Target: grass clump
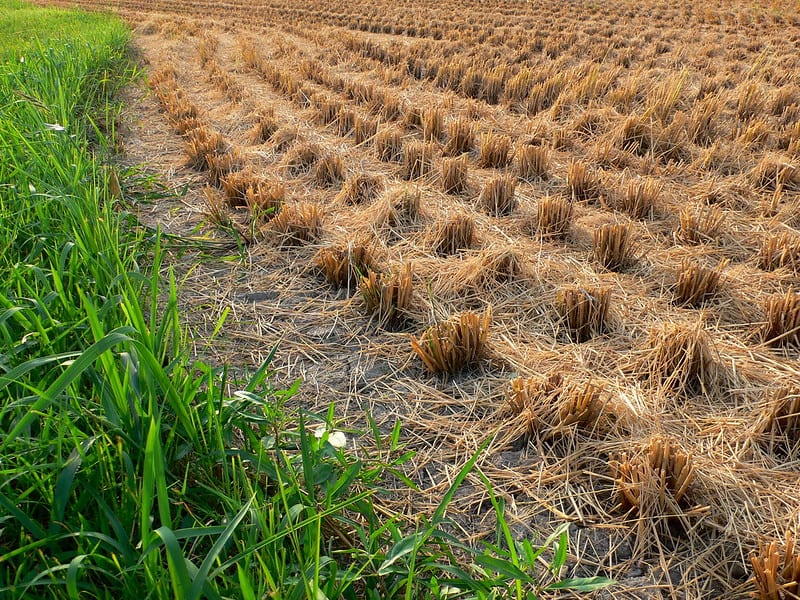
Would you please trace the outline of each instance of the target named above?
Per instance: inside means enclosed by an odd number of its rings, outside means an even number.
[[[632,260],[633,248],[632,229],[629,224],[608,224],[595,229],[593,233],[593,252],[595,260],[605,268],[614,271],[619,271],[629,264]]]
[[[450,194],[461,194],[468,190],[468,165],[466,154],[456,158],[444,158],[441,163],[441,183],[443,191]]]
[[[406,315],[411,306],[413,290],[412,264],[408,263],[400,272],[389,274],[384,274],[369,270],[366,276],[362,277],[360,289],[367,312],[375,316],[380,326],[385,327],[395,324]]]
[[[547,178],[550,167],[551,157],[550,148],[528,144],[524,144],[517,150],[518,170],[520,179],[527,181],[543,180]]]
[[[675,297],[677,303],[686,306],[698,306],[714,297],[718,290],[723,271],[728,264],[728,260],[723,260],[714,268],[706,267],[686,258],[681,264],[677,272],[677,283]]]
[[[267,226],[278,238],[282,246],[297,246],[317,241],[321,237],[323,218],[323,213],[317,204],[305,203],[286,207],[275,217],[271,220]]]
[[[343,185],[341,190],[336,197],[337,201],[353,205],[365,204],[373,200],[384,188],[385,182],[382,177],[365,173],[358,173],[348,178]]]
[[[476,226],[474,219],[471,215],[459,213],[451,216],[437,223],[430,233],[431,245],[434,252],[440,255],[452,255],[472,247],[474,243]]]
[[[503,168],[507,167],[510,161],[510,154],[512,143],[510,137],[492,132],[486,132],[481,136],[480,143],[478,161],[478,166],[482,168]]]
[[[587,341],[592,337],[604,331],[609,310],[611,293],[609,289],[603,288],[592,288],[576,286],[565,288],[559,291],[558,298],[559,308],[572,341],[579,343]]]
[[[318,253],[316,262],[328,282],[339,288],[344,288],[348,290],[355,289],[357,284],[367,273],[375,268],[376,260],[374,254],[373,244],[368,241],[360,241],[344,246],[324,248]]]
[[[690,453],[683,452],[675,441],[669,438],[659,436],[651,439],[648,448],[643,452],[630,455],[623,453],[619,459],[611,461],[611,467],[622,508],[635,511],[644,516],[657,517],[682,514],[687,504],[690,487],[696,476],[693,458]]]
[[[434,374],[456,374],[465,368],[474,366],[483,356],[488,336],[491,319],[491,309],[487,309],[482,315],[469,311],[461,314],[448,321],[434,325],[428,329],[418,338],[412,335],[410,339],[412,348],[422,361],[427,369]]]
[[[683,394],[701,393],[706,394],[714,392],[719,382],[719,367],[716,360],[716,351],[711,337],[699,321],[694,324],[665,323],[662,327],[650,332],[648,341],[649,347],[644,366],[649,379],[654,383]]]
[[[479,202],[485,211],[494,216],[502,216],[507,215],[514,211],[517,205],[517,199],[515,194],[516,188],[516,179],[510,174],[505,174],[492,177],[486,181],[483,188],[480,193]]]
[[[537,205],[536,228],[543,236],[555,238],[565,238],[569,232],[573,216],[573,203],[568,199],[556,196],[544,196]]]
[[[787,531],[783,545],[776,539],[767,544],[760,544],[759,551],[751,554],[750,558],[756,590],[751,596],[759,600],[788,600],[796,597],[800,591],[800,552],[797,548],[792,532]]]
[[[764,342],[770,345],[779,345],[800,346],[800,294],[796,293],[793,289],[789,289],[785,294],[775,294],[768,297],[765,301],[765,321],[762,331]]]

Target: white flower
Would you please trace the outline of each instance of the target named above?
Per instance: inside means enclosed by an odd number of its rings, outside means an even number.
[[[19,61],[19,62],[24,64],[25,62],[25,58],[24,56],[20,56]]]
[[[66,129],[65,127],[59,124],[55,123],[53,124],[45,123],[44,126],[53,131],[65,131]]]
[[[343,432],[339,431],[335,431],[330,434],[328,438],[328,442],[335,448],[344,448],[347,444],[347,440],[346,436]]]
[[[333,431],[328,435],[327,442],[335,448],[344,448],[347,444],[347,437],[342,431]],[[314,434],[317,439],[321,439],[325,435],[326,431],[325,425],[321,425],[315,430]]]

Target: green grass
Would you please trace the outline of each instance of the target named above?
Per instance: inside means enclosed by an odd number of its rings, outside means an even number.
[[[402,480],[402,464],[411,456],[402,450],[400,424],[391,431],[349,432],[369,437],[379,459],[358,458],[340,446],[332,409],[325,415],[299,414],[290,400],[297,389],[273,389],[268,361],[248,376],[238,379],[191,357],[179,312],[176,283],[164,265],[163,239],[136,226],[122,202],[109,194],[106,163],[114,143],[115,91],[135,75],[125,57],[129,34],[120,22],[108,17],[30,7],[24,3],[0,0],[0,597],[5,598],[484,598],[529,598],[548,585],[589,589],[607,584],[603,579],[559,581],[566,555],[566,534],[561,530],[537,548],[513,539],[503,517],[503,506],[486,483],[499,519],[496,544],[470,549],[447,534],[446,508],[477,457],[463,468],[432,518],[412,528],[375,510],[385,475],[390,472]],[[549,581],[540,582],[535,564],[545,554],[551,556]]]

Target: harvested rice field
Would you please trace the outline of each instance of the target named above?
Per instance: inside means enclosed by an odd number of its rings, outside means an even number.
[[[618,581],[597,598],[796,598],[800,590],[800,551],[793,545],[800,521],[800,7],[797,2],[609,2],[390,2],[118,0],[112,3],[87,0],[63,5],[112,10],[129,20],[145,79],[129,91],[120,147],[125,165],[141,164],[176,193],[135,207],[141,221],[200,247],[176,253],[174,266],[183,284],[180,300],[199,355],[238,370],[257,368],[277,342],[276,379],[303,382],[295,399],[313,412],[334,403],[341,428],[351,433],[350,452],[366,456],[382,451],[356,432],[402,424],[402,441],[416,453],[404,472],[420,489],[380,498],[385,512],[410,520],[433,511],[457,472],[482,445],[486,446],[449,509],[459,539],[491,540],[497,526],[482,475],[506,503],[506,516],[516,537],[544,537],[562,523],[570,523],[569,576],[605,575]]]

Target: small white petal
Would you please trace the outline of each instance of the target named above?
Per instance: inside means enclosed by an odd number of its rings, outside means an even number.
[[[26,57],[22,56],[19,58],[19,62],[21,63],[25,63],[25,58]]]
[[[45,123],[45,126],[49,129],[53,131],[65,131],[66,129],[65,127],[59,124],[55,123],[53,124]]]
[[[321,425],[315,430],[314,434],[317,439],[320,439],[325,434],[326,430],[326,429],[325,425]]]
[[[328,436],[328,442],[335,448],[343,448],[347,445],[347,440],[346,436],[343,432],[339,431],[335,431]]]
[[[29,191],[32,193],[36,193],[36,189],[33,184],[29,183]]]

